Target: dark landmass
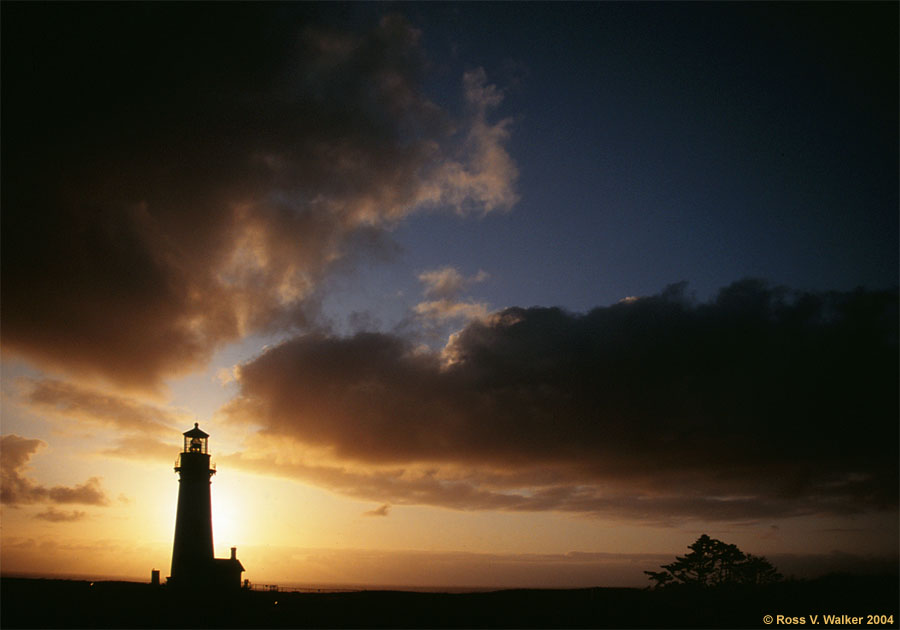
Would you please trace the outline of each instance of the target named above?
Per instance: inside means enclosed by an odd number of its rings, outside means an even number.
[[[898,578],[837,575],[810,581],[791,581],[760,587],[722,587],[711,589],[670,588],[654,591],[629,588],[594,588],[570,590],[508,590],[478,593],[429,593],[390,591],[315,593],[247,591],[224,593],[189,594],[161,586],[129,582],[95,582],[47,579],[0,578],[0,624],[4,629],[23,628],[684,628],[764,628],[766,614],[774,617],[771,627],[799,627],[799,621],[784,623],[784,618],[805,618],[804,626],[856,625],[846,618],[860,617],[859,625],[867,625],[873,614],[876,627],[898,627]],[[843,623],[828,623],[823,615],[847,615]],[[812,624],[811,615],[818,615],[817,624]]]

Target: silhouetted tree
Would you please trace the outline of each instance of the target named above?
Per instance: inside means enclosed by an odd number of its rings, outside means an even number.
[[[677,556],[675,562],[661,566],[663,571],[644,571],[657,589],[675,584],[683,584],[706,587],[728,584],[765,584],[779,581],[783,578],[765,558],[741,552],[736,545],[724,543],[705,534],[688,547],[692,551],[684,556]]]

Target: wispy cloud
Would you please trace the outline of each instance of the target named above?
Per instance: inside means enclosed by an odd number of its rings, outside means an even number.
[[[414,312],[423,319],[439,323],[450,320],[456,320],[464,322],[486,318],[490,312],[486,303],[481,303],[443,299],[418,303],[414,308]]]
[[[111,426],[119,430],[146,435],[164,435],[185,424],[189,418],[185,414],[142,402],[133,398],[53,379],[28,379],[22,381],[24,388],[23,402],[32,410],[43,415],[51,415],[83,423]]]
[[[63,511],[57,510],[51,506],[44,511],[35,515],[36,518],[53,522],[74,522],[82,520],[87,516],[85,512],[76,510],[70,511]]]
[[[470,283],[484,281],[488,276],[482,271],[473,278],[467,279],[454,267],[447,266],[439,269],[426,271],[419,274],[418,278],[424,285],[423,292],[426,298],[435,299],[456,299]]]
[[[518,170],[504,146],[509,137],[512,120],[507,118],[493,124],[488,121],[488,113],[502,103],[504,93],[494,85],[488,83],[486,73],[482,67],[466,73],[463,78],[464,97],[470,112],[469,126],[460,160],[447,162],[441,166],[442,189],[438,198],[441,202],[453,204],[460,213],[476,209],[486,212],[497,209],[509,209],[519,200],[513,185],[518,177]]]
[[[151,459],[161,461],[170,461],[173,455],[171,437],[193,422],[193,416],[178,409],[149,403],[133,396],[58,380],[46,379],[21,379],[17,403],[30,412],[67,426],[73,425],[110,427],[114,429],[107,434],[114,441],[99,452],[104,455],[130,459]]]
[[[372,510],[367,511],[363,513],[363,516],[368,516],[385,517],[389,515],[391,507],[389,504],[384,504],[379,507]]]
[[[413,309],[419,320],[426,328],[437,327],[449,322],[455,322],[460,325],[472,320],[487,318],[490,309],[487,304],[462,297],[464,292],[471,285],[483,282],[490,276],[482,270],[472,277],[465,277],[454,267],[447,266],[419,273],[418,278],[423,285],[423,295],[427,299],[417,304]]]

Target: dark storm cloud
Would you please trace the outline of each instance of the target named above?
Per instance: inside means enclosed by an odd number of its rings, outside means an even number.
[[[683,284],[659,294],[575,315],[555,308],[507,309],[471,324],[454,336],[440,355],[424,351],[395,336],[369,333],[343,339],[308,334],[271,349],[239,369],[240,396],[226,410],[233,416],[264,427],[265,433],[289,437],[331,457],[331,464],[244,458],[240,465],[310,479],[353,495],[391,504],[428,503],[467,509],[563,510],[664,520],[671,517],[737,519],[817,513],[849,513],[897,505],[897,293],[796,293],[747,279],[721,290],[712,302],[696,304],[685,296]]]
[[[100,479],[95,477],[88,479],[85,483],[73,486],[60,486],[48,487],[38,484],[23,473],[32,455],[45,444],[41,440],[24,438],[13,434],[0,437],[0,472],[2,476],[0,488],[0,499],[4,504],[11,505],[29,504],[43,502],[66,504],[107,505],[109,500],[100,483]]]
[[[387,17],[363,33],[318,25],[306,15],[327,12],[322,7],[239,5],[37,5],[22,3],[4,9],[3,46],[2,340],[4,347],[40,363],[142,389],[157,388],[162,378],[201,365],[218,345],[250,332],[303,325],[314,306],[308,300],[328,268],[357,254],[362,242],[378,249],[383,228],[421,207],[444,205],[462,212],[501,209],[514,203],[515,168],[502,146],[509,122],[488,123],[487,113],[503,96],[479,71],[468,72],[460,84],[468,109],[456,119],[422,94],[421,83],[425,65],[419,45],[420,33],[400,17]]]

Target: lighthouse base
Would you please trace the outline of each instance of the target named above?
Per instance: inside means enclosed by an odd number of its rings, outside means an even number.
[[[217,591],[224,590],[238,590],[241,586],[241,575],[244,569],[240,561],[235,558],[229,559],[211,559],[207,562],[179,570],[178,575],[166,577],[166,586],[174,588],[188,590]]]

